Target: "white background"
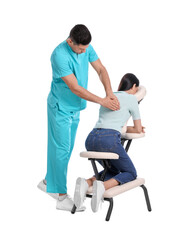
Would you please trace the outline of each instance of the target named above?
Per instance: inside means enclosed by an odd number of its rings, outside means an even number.
[[[191,26],[192,19],[190,1],[161,1],[128,1],[99,1],[63,1],[56,0],[10,1],[1,1],[0,8],[1,37],[0,52],[1,70],[0,105],[1,115],[0,134],[1,140],[0,161],[0,177],[1,195],[0,202],[1,231],[2,239],[94,239],[147,239],[151,240],[168,239],[191,239],[192,235],[190,230],[192,209],[191,204],[191,163],[192,158],[191,149],[191,78],[192,43]],[[57,45],[68,37],[71,28],[78,23],[85,24],[91,32],[93,38],[92,44],[105,67],[108,71],[114,92],[123,75],[129,72],[133,73],[140,79],[140,83],[147,88],[147,96],[140,106],[143,124],[146,128],[146,138],[133,141],[129,154],[137,169],[138,175],[145,178],[152,206],[152,212],[148,212],[146,206],[142,189],[137,188],[119,196],[114,199],[114,209],[109,223],[104,221],[108,206],[107,201],[103,204],[102,209],[97,213],[92,213],[90,206],[90,199],[86,200],[85,205],[88,209],[83,213],[77,213],[73,215],[68,212],[55,210],[56,204],[55,200],[37,189],[37,185],[46,173],[47,116],[46,115],[46,101],[51,82],[51,73],[50,56],[53,50]],[[97,121],[99,105],[88,102],[88,108],[81,112],[81,119],[78,130],[75,147],[69,164],[68,175],[68,192],[72,197],[77,176],[88,177],[92,175],[91,165],[87,160],[79,158],[79,153],[85,149],[84,144],[87,135]],[[90,66],[89,77],[89,90],[95,94],[104,97],[104,90],[95,71]]]

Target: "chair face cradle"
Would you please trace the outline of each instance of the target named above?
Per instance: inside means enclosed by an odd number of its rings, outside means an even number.
[[[80,155],[82,157],[88,158],[91,162],[95,176],[97,180],[104,181],[106,173],[111,166],[109,160],[119,161],[118,160],[119,156],[118,155],[114,153],[98,152],[90,152],[86,151],[88,152],[81,152]],[[147,206],[148,211],[152,211],[151,206],[146,186],[144,185],[145,181],[143,178],[138,178],[133,181],[114,187],[105,191],[104,196],[104,201],[108,201],[109,202],[109,206],[107,214],[105,220],[109,222],[113,207],[113,197],[114,197],[122,193],[139,186],[143,189]],[[134,133],[130,134],[125,132],[125,131],[127,124],[127,122],[122,130],[121,139],[121,143],[124,147],[127,153],[129,149],[133,139],[144,137],[144,133],[138,134]],[[145,87],[141,86],[140,86],[138,92],[134,95],[137,97],[138,103],[140,103],[144,97],[146,93]],[[102,164],[104,168],[104,170],[101,176],[100,177],[97,169],[96,162],[98,160],[102,161]],[[91,198],[92,198],[92,188],[89,188],[86,197]],[[74,214],[76,210],[76,206],[74,205],[72,210],[71,211],[72,214]]]

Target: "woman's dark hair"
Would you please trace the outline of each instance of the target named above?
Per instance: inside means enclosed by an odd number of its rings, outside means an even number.
[[[77,25],[76,25],[72,28],[70,32],[70,36],[69,36],[74,43],[75,44],[79,45],[80,44],[84,45],[88,45],[91,41],[92,38],[90,33],[88,29],[85,25],[79,24]]]
[[[135,75],[130,73],[126,73],[128,74],[125,74],[121,80],[120,84],[119,85],[118,91],[124,91],[128,90],[132,88],[135,83],[138,88],[139,84],[139,81]]]

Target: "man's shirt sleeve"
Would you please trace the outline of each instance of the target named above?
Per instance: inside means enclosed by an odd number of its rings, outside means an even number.
[[[73,73],[71,69],[70,68],[69,64],[68,59],[67,57],[59,53],[59,54],[54,53],[53,55],[52,53],[51,60],[53,75],[53,77],[58,78],[64,77]]]
[[[98,58],[98,57],[93,47],[91,46],[93,45],[89,45],[89,62],[93,62],[97,60]]]

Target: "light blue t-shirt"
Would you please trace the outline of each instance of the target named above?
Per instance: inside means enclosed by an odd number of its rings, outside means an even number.
[[[100,128],[111,129],[116,130],[120,132],[127,121],[130,117],[131,115],[134,121],[140,119],[140,114],[138,104],[138,102],[135,96],[131,94],[129,94],[123,91],[117,91],[119,92],[114,92],[120,103],[120,110],[116,111],[113,111],[109,109],[102,106],[100,107],[99,114],[99,119],[96,124],[94,128]]]
[[[86,100],[79,97],[73,93],[61,78],[71,74],[74,74],[77,79],[79,85],[86,89],[87,89],[88,79],[88,68],[89,62],[97,61],[98,57],[92,46],[89,44],[88,48],[87,48],[85,53],[79,54],[75,53],[68,44],[65,39],[65,41],[58,45],[54,50],[51,56],[52,75],[52,79],[51,88],[48,98],[48,103],[51,105],[58,103],[60,107],[64,110],[69,111],[78,111],[82,110],[86,108]]]

